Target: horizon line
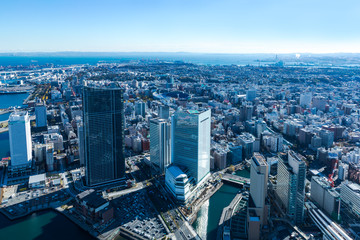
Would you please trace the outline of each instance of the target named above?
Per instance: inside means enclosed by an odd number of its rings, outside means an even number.
[[[160,54],[212,54],[235,55],[252,55],[261,54],[268,55],[273,54],[277,55],[296,54],[310,54],[317,55],[340,54],[360,54],[360,52],[324,52],[320,53],[312,52],[282,52],[278,53],[274,52],[248,52],[250,53],[242,52],[231,53],[229,52],[201,52],[181,51],[14,51],[10,52],[0,52],[0,55],[11,54],[53,54],[66,53],[101,54],[155,54],[153,53]]]

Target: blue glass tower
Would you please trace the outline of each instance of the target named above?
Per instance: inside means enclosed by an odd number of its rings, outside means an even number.
[[[189,171],[190,175],[194,178],[196,183],[198,183],[210,172],[210,140],[211,110],[204,111],[190,110],[184,111],[178,110],[172,118],[172,163],[176,165],[184,167]]]

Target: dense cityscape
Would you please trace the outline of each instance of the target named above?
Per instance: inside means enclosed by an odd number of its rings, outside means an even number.
[[[178,61],[145,60],[64,65],[50,64],[11,65],[0,67],[0,182],[1,186],[0,211],[9,221],[16,221],[43,211],[55,211],[80,228],[83,239],[218,239],[360,239],[360,111],[359,102],[360,68],[352,65],[327,66],[297,62],[289,64],[276,56],[274,63],[246,65],[209,65]],[[3,239],[13,239],[5,234]]]

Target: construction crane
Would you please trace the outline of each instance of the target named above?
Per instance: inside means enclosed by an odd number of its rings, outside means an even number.
[[[336,159],[334,164],[333,165],[332,171],[329,175],[328,181],[330,182],[332,188],[333,186],[334,188],[334,181],[333,177],[338,167],[338,161],[340,160]]]

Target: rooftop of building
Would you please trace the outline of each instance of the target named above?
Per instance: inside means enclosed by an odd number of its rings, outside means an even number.
[[[266,166],[267,164],[265,157],[262,154],[258,153],[254,153],[253,159],[256,165],[259,166]]]
[[[17,121],[24,118],[24,117],[28,116],[28,112],[26,111],[15,111],[11,113],[9,117],[9,121]]]
[[[360,193],[360,185],[356,183],[350,182],[346,184],[351,190],[358,193],[359,195]]]
[[[238,137],[242,140],[242,141],[250,143],[256,140],[255,139],[255,138],[252,134],[245,132],[243,133]]]
[[[173,165],[169,167],[168,166],[168,171],[172,174],[175,179],[180,178],[184,178],[188,177],[187,174],[182,171],[178,166]]]
[[[43,181],[45,181],[46,177],[46,176],[45,172],[44,174],[33,175],[29,177],[29,184],[35,183]]]
[[[156,118],[152,118],[151,117],[150,122],[159,123],[168,122],[166,119]]]
[[[80,193],[75,197],[81,201],[87,202],[86,203],[86,205],[93,208],[97,208],[101,206],[107,202],[107,201],[96,193],[94,189],[90,189]]]
[[[87,88],[97,89],[106,90],[122,89],[119,83],[117,82],[103,80],[101,81],[92,81],[86,80],[88,81],[84,81],[84,87]]]
[[[288,153],[289,154],[292,156],[293,156],[294,159],[299,162],[303,162],[304,161],[304,157],[301,155],[292,150],[289,150]]]
[[[330,194],[334,197],[336,198],[340,195],[335,189],[331,188],[330,182],[328,181],[326,177],[314,176],[313,175],[312,180],[313,180],[317,183]]]

